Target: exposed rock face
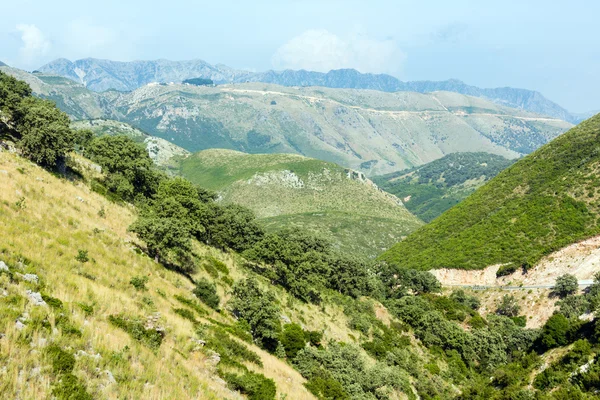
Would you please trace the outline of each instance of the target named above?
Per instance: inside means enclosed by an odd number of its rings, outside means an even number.
[[[33,305],[38,306],[47,306],[47,304],[43,299],[40,293],[38,292],[34,292],[30,290],[27,290],[26,292],[29,298]]]

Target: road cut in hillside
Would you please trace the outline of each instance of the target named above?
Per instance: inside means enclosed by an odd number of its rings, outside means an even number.
[[[481,270],[438,269],[429,271],[445,286],[503,287],[509,289],[552,288],[557,277],[567,273],[576,276],[579,281],[580,287],[588,286],[593,282],[594,274],[600,271],[600,236],[596,236],[577,243],[572,244],[545,257],[525,274],[520,269],[510,275],[499,278],[495,277],[500,265],[494,265]]]

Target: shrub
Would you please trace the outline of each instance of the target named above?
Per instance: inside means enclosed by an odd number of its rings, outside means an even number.
[[[247,372],[242,375],[238,375],[233,373],[223,373],[222,376],[228,383],[231,388],[247,395],[249,400],[268,400],[275,399],[276,393],[276,387],[274,381],[265,377],[264,375],[251,372]]]
[[[48,295],[42,294],[42,298],[51,308],[58,309],[62,309],[63,305],[62,301],[60,299],[52,297]]]
[[[78,262],[83,263],[85,263],[89,261],[88,251],[86,250],[81,250],[81,248],[78,252],[77,256],[75,258]]]
[[[70,373],[61,376],[58,384],[53,387],[52,394],[54,396],[59,400],[94,400],[93,396],[87,392],[86,387],[78,378]]]
[[[65,351],[56,344],[52,344],[46,348],[46,354],[49,358],[52,365],[52,369],[55,374],[64,374],[71,373],[73,370],[76,362],[75,357],[71,354]]]
[[[279,342],[278,340],[281,330],[281,325],[279,315],[280,311],[277,305],[276,299],[272,293],[262,291],[258,285],[256,280],[249,278],[236,284],[233,290],[233,297],[229,304],[234,315],[241,319],[245,320],[249,325],[254,339],[267,350],[274,352]]]
[[[514,296],[510,295],[504,295],[501,302],[498,307],[496,311],[497,315],[503,315],[509,317],[516,317],[520,311],[520,307],[516,300]]]
[[[496,274],[497,277],[507,276],[513,274],[517,269],[517,265],[513,263],[505,265],[501,265],[497,271]]]
[[[553,292],[560,297],[563,298],[576,292],[578,288],[578,282],[577,278],[573,275],[569,274],[565,274],[558,277],[556,281],[555,285],[553,289]]]
[[[203,302],[210,307],[218,311],[220,300],[217,294],[216,287],[214,284],[203,278],[202,278],[196,282],[196,286],[193,291],[193,294],[197,297]]]
[[[188,320],[195,324],[197,321],[193,312],[188,309],[180,308],[175,308],[174,307],[173,312],[179,315],[183,318]]]
[[[343,400],[350,399],[349,395],[345,391],[341,383],[336,380],[332,378],[313,377],[305,384],[306,388],[317,397],[320,399],[328,399]]]
[[[288,324],[284,326],[282,333],[280,336],[280,342],[284,347],[286,356],[290,359],[295,358],[296,354],[305,347],[306,343],[306,337],[305,333],[301,327],[297,324],[293,323],[294,324]]]
[[[131,278],[130,283],[137,291],[146,291],[147,289],[145,285],[149,282],[147,281],[149,280],[147,276],[142,276],[138,277],[135,277]]]
[[[212,328],[212,335],[206,337],[206,346],[220,354],[221,358],[221,362],[236,365],[237,361],[241,362],[248,361],[262,367],[263,365],[260,357],[255,353],[247,348],[247,346],[231,338],[226,331],[218,327]]]
[[[164,337],[164,333],[155,329],[146,329],[144,324],[141,320],[133,318],[128,318],[121,315],[112,315],[107,318],[111,324],[127,332],[130,336],[153,350],[157,350],[160,346]]]
[[[203,316],[208,315],[208,313],[200,304],[195,301],[194,300],[183,297],[184,296],[175,295],[175,299],[194,310],[198,315],[202,317]]]
[[[561,314],[555,314],[551,316],[543,327],[539,339],[541,344],[544,349],[549,349],[554,347],[563,346],[568,343],[568,333],[570,329],[569,320]]]

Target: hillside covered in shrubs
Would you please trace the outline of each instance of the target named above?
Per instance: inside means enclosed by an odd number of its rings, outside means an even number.
[[[598,218],[600,214],[600,180],[598,173],[600,154],[597,144],[600,137],[600,114],[587,120],[505,170],[462,202],[417,231],[382,255],[381,260],[408,268],[423,269],[451,268],[468,269],[481,269],[494,264],[533,265],[544,256],[567,245],[600,233]]]
[[[561,297],[558,310],[541,329],[524,329],[524,318],[513,296],[507,295],[494,313],[483,315],[478,297],[471,291],[444,291],[431,273],[339,254],[331,244],[311,233],[296,229],[265,233],[256,222],[253,213],[237,204],[219,205],[213,193],[182,178],[168,177],[155,168],[144,149],[123,136],[93,137],[84,132],[71,132],[51,103],[43,103],[44,113],[27,105],[35,102],[18,82],[0,75],[2,106],[3,147],[0,153],[0,238],[0,278],[0,397],[79,399],[106,398],[185,398],[312,399],[592,399],[600,387],[597,368],[599,331],[594,314],[600,298],[600,276],[584,295],[574,292],[567,276],[556,294]],[[28,149],[29,140],[37,140],[36,151],[50,155],[39,158]],[[67,143],[54,133],[67,132]]]

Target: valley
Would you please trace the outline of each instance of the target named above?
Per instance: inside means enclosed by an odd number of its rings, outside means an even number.
[[[560,135],[569,124],[454,93],[396,93],[318,88],[286,88],[254,83],[218,86],[148,85],[129,93],[95,93],[59,78],[12,71],[35,87],[0,72],[0,237],[7,238],[0,246],[0,397],[76,399],[109,398],[218,398],[260,400],[293,399],[536,399],[540,400],[593,399],[599,382],[597,308],[600,296],[597,219],[598,116]],[[377,178],[388,191],[404,195],[407,189],[428,192],[420,203],[439,214],[425,225],[404,206],[419,197],[412,191],[401,199],[380,189],[366,174],[392,172]],[[404,135],[406,150],[398,162],[365,156]],[[330,141],[344,139],[352,152],[332,153]],[[451,285],[487,282],[504,285],[481,290]],[[313,121],[313,131],[280,128]],[[446,210],[442,204],[451,194],[460,203]],[[337,164],[326,160],[334,156],[354,155]],[[227,145],[190,153],[194,146]],[[419,126],[453,139],[423,134]],[[100,116],[81,120],[81,115],[99,110]],[[279,139],[271,154],[258,154]],[[582,279],[589,285],[584,293],[578,289]],[[346,166],[364,160],[356,170]],[[467,154],[457,149],[480,148]]]

